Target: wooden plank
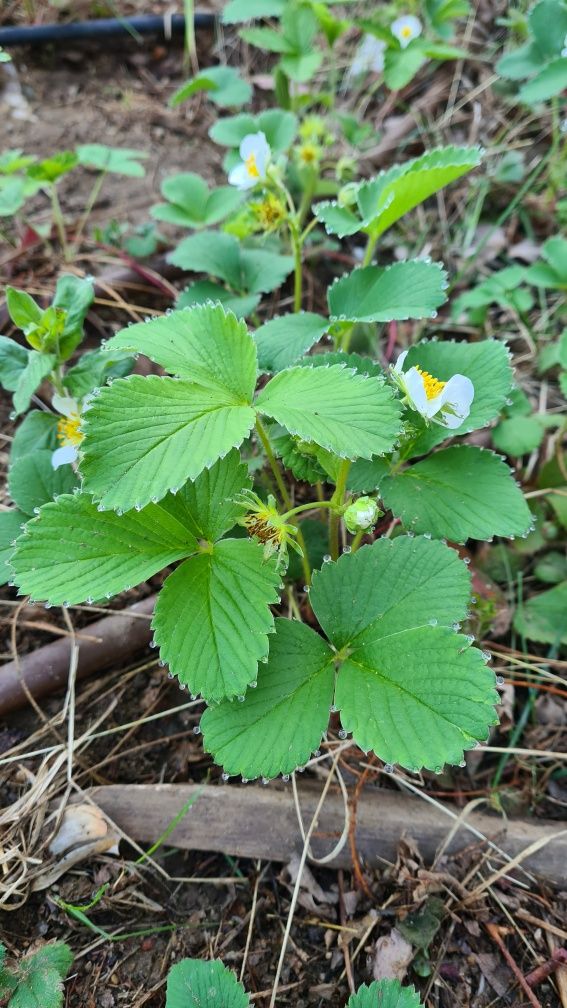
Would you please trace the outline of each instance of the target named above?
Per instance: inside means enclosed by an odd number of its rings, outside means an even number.
[[[202,787],[182,784],[101,786],[88,792],[93,800],[124,833],[144,844],[150,845],[161,835],[191,796],[201,791],[201,795],[167,840],[169,845],[184,849],[221,852],[236,856],[286,862],[303,847],[291,788],[274,783],[268,786],[209,785]],[[356,845],[363,863],[378,868],[381,858],[394,862],[400,838],[405,831],[415,839],[426,862],[431,862],[439,845],[443,843],[454,821],[429,803],[385,789],[367,788],[358,804],[356,828]],[[522,863],[524,867],[556,884],[564,884],[567,861],[567,835],[556,837],[563,824],[547,821],[503,820],[494,815],[471,813],[466,821],[513,857],[535,842],[545,839],[550,841]],[[312,845],[314,856],[323,857],[336,843],[344,826],[344,805],[340,793],[330,793],[319,819]],[[304,822],[309,825],[322,788],[314,782],[303,780],[299,792]],[[453,853],[478,840],[461,824],[447,849]],[[329,866],[347,868],[352,866],[348,842]],[[496,868],[503,860],[496,853],[491,862]]]

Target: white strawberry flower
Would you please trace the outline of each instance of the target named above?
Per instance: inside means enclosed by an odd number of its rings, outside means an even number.
[[[78,448],[83,438],[80,428],[81,416],[81,407],[77,400],[68,396],[62,396],[55,392],[52,398],[52,406],[61,415],[57,425],[57,436],[60,446],[53,452],[51,460],[53,469],[57,469],[62,465],[75,463],[78,458]]]
[[[415,39],[422,33],[422,25],[419,19],[413,15],[405,15],[399,17],[391,24],[390,29],[395,38],[399,41],[401,47],[404,49]]]
[[[368,33],[363,39],[355,54],[353,61],[348,73],[348,77],[356,77],[368,72],[382,73],[384,66],[384,55],[386,48],[385,42]]]
[[[242,161],[231,170],[228,177],[229,183],[243,190],[249,189],[266,180],[267,169],[271,159],[271,150],[263,131],[255,134],[249,134],[244,137],[240,145],[239,151]]]
[[[472,402],[474,398],[474,385],[468,377],[457,373],[445,382],[439,380],[417,366],[412,367],[404,373],[403,367],[408,351],[403,351],[392,369],[392,375],[405,397],[410,407],[423,416],[426,421],[436,423],[449,429],[456,429],[469,415]]]

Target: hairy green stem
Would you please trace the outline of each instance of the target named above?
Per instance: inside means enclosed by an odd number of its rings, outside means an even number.
[[[323,500],[300,505],[291,509],[281,516],[283,519],[287,519],[299,513],[312,510],[315,511],[325,507],[331,508],[333,505],[331,501]]]
[[[367,530],[360,529],[356,534],[351,544],[351,552],[355,553],[358,549],[364,536],[366,535]]]
[[[340,508],[343,503],[351,461],[347,459],[340,462],[335,489],[330,502],[331,508],[329,519],[329,549],[332,560],[337,560],[339,555],[339,542]]]
[[[50,188],[51,201],[53,217],[58,234],[65,261],[68,262],[70,258],[69,253],[69,248],[66,240],[64,219],[55,184],[53,183]]]
[[[294,312],[300,312],[302,304],[302,248],[300,235],[297,226],[295,222],[290,221],[289,226],[293,251],[294,265]]]
[[[80,221],[72,244],[70,248],[70,255],[74,254],[78,249],[85,227],[99,195],[105,178],[107,173],[105,168],[98,175],[94,183],[90,194],[86,204],[84,213]]]
[[[268,435],[260,419],[257,416],[255,427],[265,452],[277,484],[284,505],[290,510],[293,508],[293,503],[284,482],[281,469],[273,451],[270,443]]]

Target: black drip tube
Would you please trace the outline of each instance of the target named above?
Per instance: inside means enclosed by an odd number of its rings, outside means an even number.
[[[81,22],[58,23],[0,28],[0,46],[6,48],[19,45],[37,45],[54,42],[85,40],[114,36],[158,34],[167,39],[174,34],[184,33],[185,27],[185,17],[179,13],[167,16],[144,15],[121,19],[99,19]],[[194,16],[195,28],[212,28],[215,22],[215,14],[207,12],[197,12]]]

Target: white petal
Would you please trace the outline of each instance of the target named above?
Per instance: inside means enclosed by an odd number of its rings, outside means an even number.
[[[440,402],[440,406],[443,416],[443,424],[450,429],[458,427],[470,415],[470,408],[474,398],[474,385],[469,378],[460,374],[455,374],[447,383],[441,393],[437,398]],[[451,406],[451,412],[443,411],[443,406]]]
[[[76,461],[78,457],[78,452],[76,447],[72,445],[64,445],[53,452],[51,459],[53,469],[58,469],[61,465],[70,464]]]
[[[395,373],[401,373],[403,369],[403,365],[408,354],[410,350],[404,350],[398,357],[396,363],[393,368]]]
[[[242,159],[244,162],[250,155],[254,155],[259,169],[261,161],[265,165],[269,159],[271,152],[270,147],[267,141],[264,133],[261,131],[255,134],[249,134],[244,137],[240,145],[239,151]]]
[[[252,188],[256,185],[257,180],[251,177],[244,164],[239,164],[233,168],[232,168],[228,176],[228,180],[229,184],[236,186],[240,189],[247,189]]]
[[[80,409],[77,400],[68,396],[63,396],[56,392],[52,395],[52,406],[58,413],[65,416],[69,416],[73,414],[80,414]]]
[[[391,24],[390,29],[395,38],[397,38],[402,48],[406,48],[412,40],[416,38],[421,34],[422,28],[420,20],[413,15],[406,15],[398,18]]]
[[[430,402],[427,397],[423,378],[415,366],[403,375],[403,380],[406,393],[413,408],[422,415],[426,417],[433,415],[430,411]]]

